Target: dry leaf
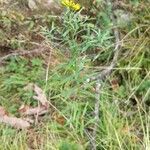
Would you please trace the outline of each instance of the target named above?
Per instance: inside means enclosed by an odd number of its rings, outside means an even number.
[[[118,90],[119,86],[118,80],[117,79],[113,79],[112,81],[111,79],[111,86],[113,90],[114,91]]]
[[[35,84],[31,83],[29,83],[25,88],[24,86],[24,90],[33,90],[36,94],[36,96],[33,96],[34,99],[40,102],[41,105],[46,107],[47,109],[49,107],[49,103],[43,90]]]
[[[49,107],[49,103],[44,92],[43,91],[43,90],[36,85],[34,85],[34,92],[35,92],[37,96],[34,96],[33,98],[39,101],[42,105],[43,107],[44,105],[47,109]]]
[[[0,107],[0,122],[3,123],[10,125],[15,128],[20,129],[25,129],[30,127],[30,123],[20,118],[13,117],[9,116],[8,115],[3,107]]]
[[[0,122],[10,125],[15,128],[20,129],[25,129],[30,127],[30,123],[20,118],[13,117],[7,116],[2,116],[4,117],[0,117]]]
[[[62,125],[66,124],[65,123],[65,118],[61,115],[55,112],[54,111],[52,118],[58,123]]]
[[[19,109],[19,112],[22,114],[25,112],[29,109],[30,109],[30,106],[26,105],[23,104]]]
[[[19,110],[19,112],[23,115],[27,116],[28,115],[42,115],[48,112],[49,104],[49,103],[43,90],[35,84],[31,83],[27,85],[24,89],[25,90],[33,90],[36,94],[36,96],[33,96],[34,99],[38,101],[39,101],[39,106],[37,107],[33,107],[35,108],[26,105],[22,105]]]
[[[29,115],[42,115],[48,112],[47,108],[46,110],[45,107],[41,106],[32,108],[33,107],[25,106],[23,108],[22,106],[19,110],[21,114],[26,116]]]

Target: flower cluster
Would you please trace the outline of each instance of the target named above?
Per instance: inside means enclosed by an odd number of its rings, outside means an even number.
[[[76,3],[72,0],[61,0],[62,5],[63,5],[71,9],[76,11],[80,10],[81,7],[80,4]]]

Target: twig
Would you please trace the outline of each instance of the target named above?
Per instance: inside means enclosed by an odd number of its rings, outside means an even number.
[[[92,150],[96,150],[96,139],[98,124],[99,120],[99,116],[100,112],[99,114],[100,103],[99,102],[100,98],[100,94],[101,86],[102,86],[99,80],[98,80],[96,84],[96,90],[95,88],[96,94],[95,109],[94,114],[95,118],[95,122],[93,130],[93,136],[91,140],[92,148]]]
[[[99,102],[100,98],[101,86],[102,88],[101,82],[105,80],[111,73],[114,67],[116,66],[118,58],[121,45],[120,43],[120,39],[119,32],[116,26],[113,30],[114,35],[115,39],[115,43],[114,54],[112,61],[108,67],[97,75],[97,76],[91,78],[90,80],[96,80],[96,96],[95,105],[95,109],[94,113],[95,121],[93,132],[93,138],[90,140],[92,148],[90,149],[95,150],[96,150],[96,141],[97,131],[99,119],[100,104]],[[115,20],[113,12],[112,12],[110,16],[110,17],[112,21],[114,26],[115,26]],[[107,0],[107,5],[112,5],[110,1],[111,0]]]
[[[33,50],[29,51],[21,50],[17,52],[11,53],[3,57],[0,57],[0,63],[5,60],[6,60],[11,57],[21,56],[26,55],[39,54],[45,51],[47,51],[51,49],[48,47],[40,47],[38,48],[37,48]]]
[[[110,65],[104,70],[96,76],[90,78],[90,80],[103,80],[109,75],[110,75],[114,67],[116,67],[119,54],[119,52],[121,45],[119,32],[117,27],[114,27],[113,31],[115,39],[115,43],[114,54],[113,59]],[[110,17],[112,21],[114,26],[115,26],[115,21],[116,23],[114,16],[113,11],[110,16]],[[108,0],[107,1],[107,3],[110,5],[111,2]]]
[[[91,81],[96,80],[103,80],[109,75],[110,75],[114,67],[116,67],[117,62],[119,54],[120,46],[121,46],[119,40],[120,42],[119,38],[120,40],[119,35],[119,33],[117,28],[114,28],[115,44],[116,42],[114,50],[114,54],[113,59],[111,63],[108,67],[107,66],[105,70],[104,70],[96,76],[90,78],[90,80],[93,80]]]

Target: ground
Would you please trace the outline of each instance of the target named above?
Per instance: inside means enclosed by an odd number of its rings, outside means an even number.
[[[96,148],[102,150],[127,150],[140,150],[142,149],[149,150],[150,144],[150,113],[149,109],[150,105],[150,49],[150,39],[149,30],[150,10],[148,7],[149,2],[146,0],[123,1],[115,0],[112,2],[108,0],[107,3],[98,0],[90,3],[78,2],[81,6],[81,10],[76,11],[62,5],[61,13],[57,14],[46,9],[32,10],[23,1],[19,0],[15,2],[12,0],[11,3],[0,3],[0,137],[0,150],[29,150],[35,149],[42,150],[71,150],[82,150]],[[34,96],[35,92],[29,85],[39,86],[50,106],[44,106],[47,112],[42,115],[25,116],[21,114],[20,109],[26,110],[39,106],[40,101],[36,101]],[[28,128],[19,129],[1,121],[4,116],[1,107],[7,111],[6,115],[13,117],[30,119],[33,121]],[[118,56],[112,69],[103,79],[98,80],[97,77],[111,65],[114,59],[117,36],[115,31],[119,32],[118,36],[119,40]],[[95,109],[98,108],[99,115],[96,118]],[[96,135],[92,134],[96,128]],[[96,87],[100,84],[101,88]],[[94,137],[95,142],[91,141]],[[95,107],[95,104],[101,105]]]

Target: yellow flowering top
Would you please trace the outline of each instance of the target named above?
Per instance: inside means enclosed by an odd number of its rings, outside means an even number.
[[[61,0],[62,5],[63,5],[73,10],[77,11],[81,8],[80,4],[74,2],[74,0]]]

